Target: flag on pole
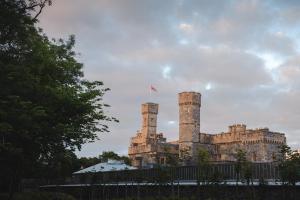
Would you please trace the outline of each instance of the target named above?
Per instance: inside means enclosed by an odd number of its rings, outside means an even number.
[[[150,85],[150,91],[158,92],[156,88],[152,85]]]

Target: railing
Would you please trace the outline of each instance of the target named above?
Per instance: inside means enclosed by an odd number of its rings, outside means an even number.
[[[243,175],[236,173],[236,167],[235,163],[223,163],[221,164],[211,164],[207,171],[206,171],[196,166],[170,167],[162,168],[144,169],[134,170],[114,171],[93,173],[83,174],[74,175],[73,179],[69,181],[74,184],[97,183],[107,183],[130,182],[157,182],[162,180],[166,181],[199,180],[200,175],[206,173],[208,179],[210,178],[209,176],[216,178],[220,180],[235,180],[243,178]],[[251,178],[249,179],[256,180],[266,179],[279,180],[279,173],[278,166],[274,163],[251,163]]]

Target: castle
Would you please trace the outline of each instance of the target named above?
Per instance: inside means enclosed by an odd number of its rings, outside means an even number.
[[[238,149],[245,151],[247,159],[253,162],[271,162],[275,160],[278,155],[279,146],[286,144],[286,139],[284,133],[272,132],[267,128],[253,129],[246,129],[246,125],[242,124],[238,124],[230,126],[228,131],[217,134],[200,133],[200,118],[201,94],[196,92],[183,92],[178,94],[179,106],[179,140],[174,142],[167,142],[162,133],[157,133],[157,124],[158,104],[152,103],[148,103],[142,104],[142,128],[135,136],[131,138],[128,154],[132,162],[132,165],[136,167],[150,167],[157,164],[167,164],[167,158],[171,156],[178,158],[186,164],[193,164],[196,160],[199,149],[206,149],[209,153],[212,161],[235,161],[236,157],[236,153]]]

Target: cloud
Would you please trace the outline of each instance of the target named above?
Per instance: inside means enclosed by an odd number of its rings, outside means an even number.
[[[129,140],[141,126],[140,104],[150,101],[159,103],[158,132],[164,132],[170,141],[178,139],[178,110],[177,93],[185,90],[189,91],[194,90],[202,93],[201,128],[203,132],[215,133],[227,130],[227,126],[233,123],[245,123],[251,128],[267,126],[272,130],[286,132],[290,143],[295,147],[300,147],[300,143],[291,141],[299,141],[298,109],[300,100],[300,85],[299,32],[297,9],[300,5],[297,1],[283,1],[233,0],[229,1],[209,0],[166,1],[112,0],[67,0],[63,1],[54,1],[52,6],[44,10],[40,19],[40,25],[49,37],[64,38],[71,34],[76,34],[76,49],[81,55],[77,57],[85,66],[84,71],[87,78],[93,80],[102,80],[111,90],[103,99],[112,106],[107,112],[120,120],[120,124],[111,124],[111,134],[100,134],[101,140],[84,146],[83,150],[77,154],[83,156],[93,156],[99,154],[104,150],[113,150],[126,155]],[[159,92],[149,96],[149,84],[155,85]]]
[[[168,65],[165,65],[162,70],[162,72],[163,78],[168,79],[172,78],[171,77],[171,72],[172,68]]]
[[[263,51],[267,51],[272,53],[276,55],[277,56],[291,56],[296,54],[296,45],[292,38],[289,37],[284,34],[284,33],[281,32],[277,32],[272,34],[267,34],[263,39],[259,45],[261,46],[262,50]]]
[[[286,60],[286,62],[281,65],[279,69],[281,83],[287,85],[291,87],[289,88],[296,91],[300,89],[300,54],[295,56],[290,58],[291,59]]]
[[[180,23],[179,25],[179,29],[185,32],[192,32],[193,30],[193,26],[190,24],[184,23]]]

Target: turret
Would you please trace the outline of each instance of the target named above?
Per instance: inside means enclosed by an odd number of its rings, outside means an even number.
[[[158,108],[158,104],[154,103],[144,103],[146,104],[142,104],[142,126],[142,134],[144,139],[151,138],[155,138],[157,126],[157,120]]]

